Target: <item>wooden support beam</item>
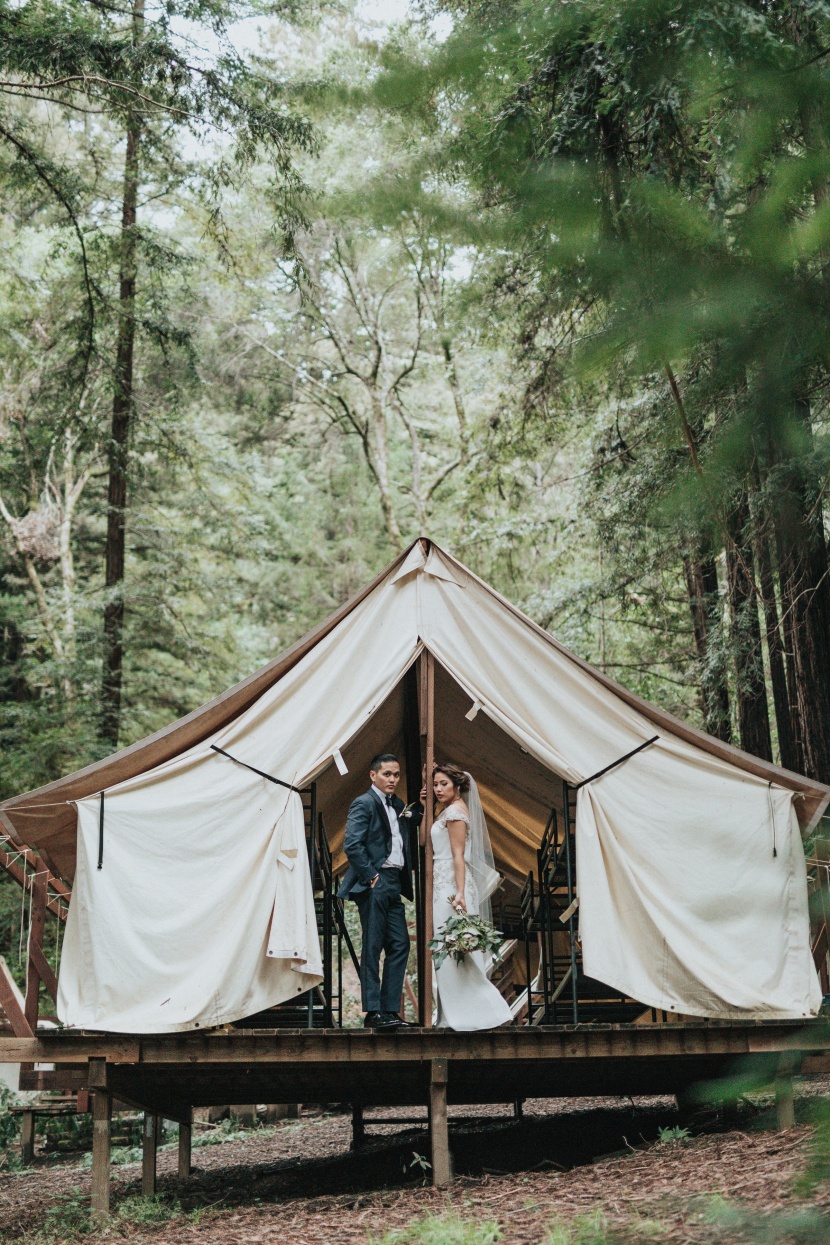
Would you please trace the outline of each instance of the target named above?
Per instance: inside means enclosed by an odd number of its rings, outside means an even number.
[[[21,1152],[21,1160],[24,1167],[30,1166],[34,1158],[35,1136],[35,1110],[27,1110],[21,1114],[21,1132],[20,1136]]]
[[[93,1220],[100,1224],[108,1219],[110,1212],[110,1161],[112,1097],[105,1089],[95,1089],[92,1094],[93,1116],[92,1180],[92,1195],[91,1204]]]
[[[431,1061],[430,1070],[430,1087],[429,1110],[433,1185],[438,1188],[446,1187],[451,1183],[452,1175],[448,1136],[447,1097],[448,1065],[446,1060],[440,1059]]]
[[[25,1009],[20,1006],[15,983],[4,959],[0,956],[0,1006],[8,1019],[13,1035],[17,1038],[33,1039],[35,1035],[33,1030],[26,1017]]]
[[[830,1051],[830,1036],[822,1020],[800,1022],[712,1022],[635,1025],[582,1026],[576,1030],[541,1026],[467,1032],[403,1029],[391,1036],[363,1029],[229,1031],[225,1033],[182,1033],[133,1036],[41,1031],[36,1038],[0,1036],[0,1062],[50,1062],[69,1068],[96,1060],[113,1071],[129,1065],[167,1065],[187,1069],[199,1064],[268,1066],[327,1063],[422,1063],[431,1059],[527,1061],[549,1060],[568,1061],[642,1058],[737,1057],[755,1055],[818,1053]],[[678,1084],[687,1079],[678,1067]]]
[[[795,1117],[793,1083],[793,1074],[799,1070],[800,1062],[796,1052],[782,1052],[779,1058],[775,1088],[777,1126],[780,1132],[792,1128],[795,1124]]]
[[[178,1176],[180,1180],[190,1177],[192,1170],[192,1110],[190,1123],[179,1123],[178,1144]]]
[[[425,758],[426,780],[426,804],[423,821],[425,853],[424,900],[424,942],[426,948],[433,935],[433,853],[431,832],[433,823],[434,799],[432,788],[432,772],[435,761],[434,740],[435,698],[435,675],[434,656],[425,649],[421,657],[421,690],[420,694],[421,732]],[[427,949],[424,956],[424,984],[423,989],[424,1011],[420,1019],[422,1027],[431,1028],[433,1008],[432,973],[432,956]]]
[[[0,846],[0,869],[6,872],[27,892],[33,887],[35,874],[44,874],[47,886],[57,893],[49,897],[47,906],[50,912],[61,920],[66,920],[71,894],[71,890],[51,872],[41,858],[30,851],[27,858],[33,871],[29,872],[21,866],[17,853],[10,853]]]
[[[146,1197],[153,1197],[156,1192],[157,1152],[160,1121],[158,1115],[153,1112],[145,1111],[144,1116],[142,1136],[142,1195]]]
[[[40,945],[32,943],[29,949],[29,953],[33,961],[36,970],[53,1001],[57,1004],[57,997],[58,987],[57,978]]]
[[[48,894],[45,873],[39,873],[35,878],[32,890],[32,900],[28,939],[27,971],[25,1001],[25,1013],[27,1021],[33,1031],[37,1031],[37,1025],[39,1006],[39,992],[41,976],[37,966],[35,947],[42,952]]]
[[[108,1080],[107,1057],[96,1056],[88,1058],[88,1064],[87,1083],[90,1090],[96,1089],[109,1090]]]
[[[792,1077],[788,1075],[778,1076],[775,1085],[775,1094],[777,1127],[779,1131],[785,1131],[795,1126],[795,1120],[793,1082]]]

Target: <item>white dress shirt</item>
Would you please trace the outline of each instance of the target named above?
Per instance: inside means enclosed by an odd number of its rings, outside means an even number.
[[[385,793],[372,783],[372,789],[377,797],[382,803],[388,818],[392,835],[392,846],[390,854],[382,867],[387,868],[395,868],[402,869],[405,865],[405,858],[403,840],[397,813],[392,804],[387,802]]]

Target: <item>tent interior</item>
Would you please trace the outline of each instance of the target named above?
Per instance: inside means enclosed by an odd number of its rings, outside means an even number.
[[[434,663],[434,753],[436,763],[453,763],[470,772],[476,780],[491,839],[496,867],[503,879],[493,899],[493,910],[508,936],[503,949],[513,955],[497,962],[494,976],[519,1021],[527,1022],[528,984],[534,987],[530,1004],[542,1016],[544,991],[536,977],[540,964],[540,943],[544,930],[520,943],[515,942],[521,892],[530,873],[537,873],[537,856],[553,809],[561,822],[564,809],[564,780],[529,754],[486,713],[476,711],[475,703],[437,659]],[[418,662],[414,663],[341,754],[348,771],[343,775],[333,760],[315,776],[317,809],[322,818],[336,874],[347,866],[343,846],[346,816],[351,801],[367,789],[371,759],[383,751],[396,755],[402,765],[399,793],[407,802],[419,798],[423,778],[422,751],[418,738]],[[652,1008],[623,999],[619,992],[587,978],[578,970],[577,977],[582,1019],[655,1019]],[[567,971],[571,953],[569,929],[555,921],[547,942],[551,979],[558,967],[560,982]],[[548,1020],[556,1011],[572,1016],[574,992],[570,987],[561,997],[558,1009],[547,1007]],[[505,918],[508,912],[514,915],[508,926]]]
[[[472,773],[478,785],[492,843],[496,866],[507,882],[520,889],[536,862],[536,856],[552,807],[562,810],[562,780],[525,751],[485,713],[476,713],[472,720],[467,715],[472,710],[469,696],[436,660],[435,667],[435,761],[454,762]],[[423,777],[411,774],[413,752],[418,757],[417,720],[412,721],[413,705],[407,703],[407,680],[415,684],[413,666],[341,754],[349,772],[341,776],[333,760],[316,776],[318,809],[322,814],[337,871],[346,866],[342,848],[346,816],[350,802],[368,788],[370,762],[376,754],[387,751],[399,757],[402,773],[400,792],[417,799]]]

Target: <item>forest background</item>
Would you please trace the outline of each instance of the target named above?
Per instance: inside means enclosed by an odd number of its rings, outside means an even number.
[[[828,483],[827,386],[830,375],[830,7],[822,3],[482,0],[432,0],[395,11],[358,2],[175,0],[154,8],[143,0],[0,0],[0,797],[39,785],[164,726],[256,668],[340,604],[418,534],[436,538],[576,652],[650,700],[757,754],[830,782],[830,600],[824,494]],[[11,892],[0,904],[0,952],[13,940],[19,918]]]

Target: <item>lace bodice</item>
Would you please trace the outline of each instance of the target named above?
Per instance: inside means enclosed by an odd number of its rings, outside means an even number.
[[[434,859],[445,858],[452,861],[452,853],[447,825],[447,821],[460,821],[467,825],[465,852],[465,859],[469,859],[471,848],[469,828],[469,816],[464,810],[457,806],[451,806],[443,810],[439,817],[435,819],[432,828],[432,839]]]
[[[447,824],[448,820],[465,822],[467,827],[465,850],[465,860],[469,861],[471,857],[471,842],[469,830],[469,818],[466,812],[457,805],[443,810],[433,823],[432,831],[434,892],[437,898],[445,899],[455,891],[455,871]],[[465,882],[465,898],[469,911],[477,911],[478,892],[471,871],[467,868]]]

